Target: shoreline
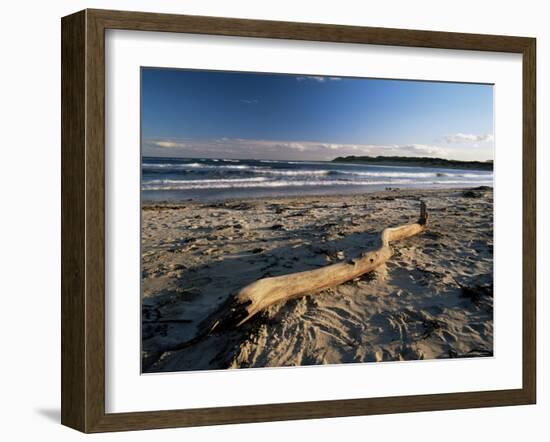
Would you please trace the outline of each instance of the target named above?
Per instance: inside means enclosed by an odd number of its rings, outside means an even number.
[[[308,365],[492,356],[493,340],[492,306],[493,238],[492,186],[442,189],[401,189],[355,194],[233,198],[229,200],[142,202],[142,357],[144,372],[152,372]],[[430,217],[427,232],[393,244],[394,255],[384,266],[355,280],[269,308],[244,328],[212,337],[182,350],[165,352],[162,348],[193,339],[200,322],[239,289],[257,279],[318,268],[355,257],[371,248],[383,228],[416,221],[419,198],[426,202]],[[470,296],[460,287],[473,288],[487,287],[483,295]]]
[[[361,192],[346,193],[346,192],[330,194],[281,195],[277,196],[273,195],[268,196],[258,195],[240,196],[232,198],[206,198],[202,200],[198,198],[187,198],[180,200],[173,200],[167,199],[163,200],[141,199],[141,208],[147,208],[154,206],[175,206],[192,203],[201,204],[210,204],[218,202],[237,201],[261,201],[267,198],[272,199],[296,199],[313,198],[318,199],[341,198],[357,197],[362,195],[369,196],[396,196],[403,197],[409,194],[416,197],[418,193],[427,194],[431,194],[441,192],[460,192],[482,190],[493,190],[493,186],[486,185],[474,186],[470,186],[461,187],[446,187],[436,188],[432,187],[420,188],[411,188],[395,187],[386,186],[384,190],[374,189]]]

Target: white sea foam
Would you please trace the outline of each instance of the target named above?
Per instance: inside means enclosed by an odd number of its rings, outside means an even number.
[[[429,181],[425,182],[428,184],[432,183],[433,184],[456,184],[485,185],[490,185],[494,184],[492,179],[482,179],[478,180],[449,180]],[[421,184],[423,183],[418,183]]]
[[[315,176],[338,175],[347,175],[364,177],[387,178],[413,178],[420,179],[424,178],[445,177],[485,178],[493,175],[491,174],[461,174],[437,172],[400,172],[384,171],[380,172],[372,171],[354,171],[334,169],[303,169],[291,170],[273,169],[268,167],[246,166],[242,168],[249,168],[250,172],[261,174],[288,176]]]
[[[176,182],[156,185],[143,184],[142,190],[179,190],[202,189],[248,188],[266,188],[289,187],[300,187],[309,186],[313,187],[322,186],[358,186],[408,184],[414,183],[410,180],[392,181],[355,181],[323,180],[316,181],[306,180],[269,180],[258,182],[254,182],[242,180],[232,180],[232,182],[226,182],[229,180],[210,180],[215,182],[205,183],[206,180],[182,181],[173,180]]]
[[[195,185],[200,184],[235,183],[260,182],[268,180],[268,178],[262,177],[253,177],[255,178],[217,179],[211,179],[189,180],[163,179],[146,180],[142,184],[144,186],[172,184],[181,185],[189,185],[187,184]]]
[[[168,171],[171,170],[178,170],[201,169],[234,169],[239,170],[250,169],[252,166],[244,165],[212,165],[199,163],[193,162],[195,163],[144,163],[143,166],[144,169],[160,169]]]
[[[342,171],[338,170],[337,172],[341,174],[350,175],[364,176],[377,177],[386,177],[409,178],[423,178],[436,177],[437,175],[436,173],[412,172],[392,172],[388,171],[380,172],[373,172],[369,171],[365,172],[359,171]]]
[[[477,173],[479,174],[471,173],[462,173],[458,175],[449,175],[452,176],[456,176],[468,178],[486,178],[491,177],[492,179],[492,172],[487,172],[489,173]]]
[[[145,163],[143,164],[143,168],[148,169],[173,169],[190,168],[202,167],[203,165],[199,163],[193,162],[195,163]]]
[[[292,176],[320,176],[329,175],[332,171],[324,170],[280,170],[272,169],[254,168],[252,171],[256,173],[267,174],[271,175]]]

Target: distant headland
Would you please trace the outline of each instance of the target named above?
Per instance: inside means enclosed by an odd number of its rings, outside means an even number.
[[[493,162],[490,160],[485,162],[479,161],[469,161],[449,160],[440,158],[424,157],[379,156],[347,156],[345,157],[338,157],[332,160],[332,162],[347,163],[362,163],[379,165],[398,166],[429,167],[436,167],[458,169],[493,170]]]

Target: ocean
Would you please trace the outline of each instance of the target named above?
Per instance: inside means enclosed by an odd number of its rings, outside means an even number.
[[[420,167],[366,165],[323,162],[217,159],[163,158],[142,157],[142,201],[220,200],[234,198],[308,195],[361,193],[392,188],[452,188],[456,187],[493,186],[493,173],[489,171],[466,170]]]

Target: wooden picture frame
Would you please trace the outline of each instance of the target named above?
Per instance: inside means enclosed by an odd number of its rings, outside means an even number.
[[[536,42],[534,38],[316,24],[100,10],[86,10],[62,18],[62,409],[62,424],[84,432],[98,432],[316,418],[529,404],[534,404],[536,399],[536,312],[535,308],[536,274],[536,95]],[[105,169],[105,29],[154,31],[297,40],[516,53],[522,55],[523,71],[523,296],[523,386],[519,389],[291,403],[109,414],[105,412]]]

